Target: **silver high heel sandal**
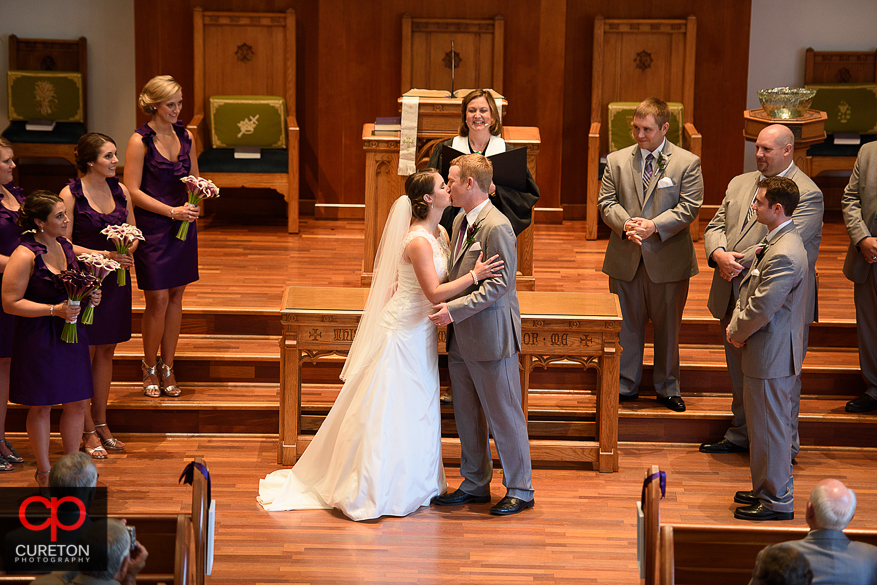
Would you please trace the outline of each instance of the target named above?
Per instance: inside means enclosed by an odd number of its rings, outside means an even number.
[[[176,384],[167,385],[166,381],[174,372],[173,367],[170,367],[163,363],[159,357],[156,365],[159,367],[161,383],[162,383],[162,392],[169,397],[177,397],[181,395],[182,391]]]
[[[102,439],[98,433],[98,438],[100,439],[101,443],[106,449],[115,450],[125,450],[125,445],[119,441],[114,437],[110,437],[109,439]],[[98,427],[107,427],[107,423],[95,425],[95,432]]]
[[[145,358],[142,360],[141,367],[143,375],[143,392],[147,397],[158,398],[161,396],[161,390],[158,384],[148,383],[150,377],[154,376],[158,377],[157,372],[158,363],[154,366],[150,367],[146,365]]]

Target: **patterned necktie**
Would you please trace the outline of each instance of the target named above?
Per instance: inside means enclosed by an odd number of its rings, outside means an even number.
[[[744,229],[748,226],[755,216],[756,212],[753,206],[755,201],[754,197],[753,200],[749,207],[746,218],[743,225],[742,229]]]
[[[460,232],[458,240],[455,251],[455,257],[459,256],[466,238],[467,227],[468,227],[467,217],[468,216],[464,215],[460,227]]]
[[[655,157],[650,153],[646,158],[646,163],[645,168],[643,174],[643,188],[644,192],[648,189],[649,183],[653,175],[653,168],[652,163]]]

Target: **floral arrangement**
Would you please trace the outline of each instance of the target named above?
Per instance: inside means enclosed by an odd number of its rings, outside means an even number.
[[[79,305],[82,299],[89,295],[99,287],[100,282],[97,277],[89,273],[74,269],[68,269],[63,271],[59,274],[59,278],[68,296],[68,304],[75,305]],[[77,319],[72,320],[67,319],[64,325],[61,336],[62,341],[69,343],[75,343],[79,340],[76,327]]]
[[[108,237],[106,238],[113,242],[118,253],[123,254],[127,254],[134,241],[145,239],[141,231],[133,225],[125,223],[118,225],[109,225],[100,232]],[[120,286],[126,286],[126,270],[119,266],[116,271],[117,275],[117,284]]]
[[[188,204],[192,206],[197,206],[202,200],[210,198],[215,198],[219,196],[219,188],[210,180],[189,175],[181,179],[186,186],[188,193]],[[187,236],[189,225],[188,221],[182,221],[176,237],[181,240],[185,240]]]
[[[107,258],[99,254],[83,254],[78,255],[77,259],[86,272],[92,275],[98,279],[100,285],[103,281],[111,272],[120,270],[121,266],[117,261]],[[93,323],[93,318],[94,306],[89,302],[82,314],[81,321],[84,325],[89,325]]]

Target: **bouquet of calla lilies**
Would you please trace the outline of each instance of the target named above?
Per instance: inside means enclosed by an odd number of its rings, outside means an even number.
[[[186,186],[188,193],[188,205],[197,206],[202,200],[210,198],[215,198],[219,196],[219,188],[210,180],[189,175],[181,179]],[[187,236],[189,225],[189,221],[182,221],[176,237],[181,240],[185,240]]]
[[[77,259],[86,272],[92,275],[98,279],[100,285],[103,281],[111,272],[119,270],[121,266],[117,261],[107,258],[99,254],[83,254],[78,255]],[[89,302],[82,314],[81,321],[84,325],[89,325],[93,323],[94,306]]]
[[[123,254],[127,254],[134,241],[145,239],[141,231],[133,225],[125,223],[118,225],[109,225],[100,232],[107,236],[108,240],[112,241],[115,246],[118,253]],[[120,286],[126,286],[126,270],[120,266],[116,269],[117,277],[117,284]]]
[[[73,305],[79,305],[83,299],[99,287],[100,281],[92,274],[74,269],[68,269],[63,271],[59,274],[59,278],[68,296],[68,304]],[[71,320],[66,320],[62,332],[61,337],[62,341],[69,343],[75,343],[79,340],[76,327],[77,319]]]

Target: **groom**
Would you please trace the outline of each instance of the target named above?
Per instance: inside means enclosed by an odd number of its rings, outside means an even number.
[[[446,184],[453,206],[464,209],[454,220],[449,277],[451,281],[469,272],[474,283],[458,297],[435,306],[440,311],[429,318],[439,326],[448,325],[448,355],[456,425],[461,443],[461,474],[464,480],[457,490],[433,499],[437,505],[454,505],[491,502],[490,483],[492,476],[492,460],[488,438],[489,431],[493,436],[503,469],[503,481],[508,493],[489,511],[496,515],[516,514],[534,505],[529,444],[525,417],[522,410],[518,358],[521,334],[521,321],[516,290],[516,239],[509,220],[487,200],[493,173],[491,161],[479,154],[470,154],[453,159]],[[505,264],[502,273],[478,283],[472,270],[481,252],[486,259],[498,253]]]

